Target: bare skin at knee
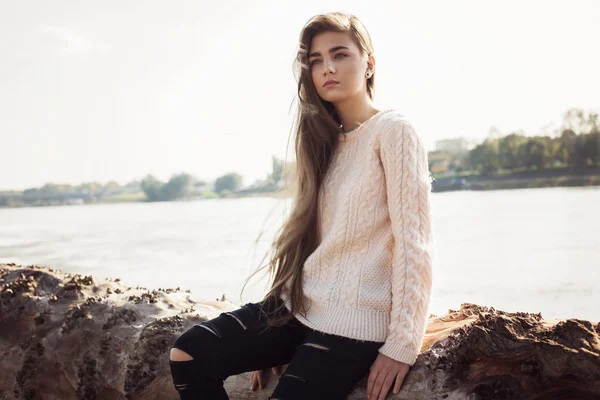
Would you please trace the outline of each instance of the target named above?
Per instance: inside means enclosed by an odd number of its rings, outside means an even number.
[[[190,355],[183,351],[176,348],[171,348],[170,353],[170,360],[173,361],[187,361],[192,360],[194,359]]]
[[[304,343],[305,346],[309,346],[321,349],[328,350],[330,349],[326,347],[325,346],[313,343]]]

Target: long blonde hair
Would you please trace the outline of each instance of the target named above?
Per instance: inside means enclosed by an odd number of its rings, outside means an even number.
[[[319,191],[337,146],[341,123],[332,103],[321,99],[314,86],[308,61],[312,39],[317,35],[324,32],[349,32],[361,51],[368,56],[373,54],[373,46],[369,33],[357,17],[346,13],[335,12],[313,16],[301,30],[299,47],[293,65],[294,74],[298,84],[295,146],[296,162],[293,177],[289,170],[283,173],[289,177],[293,198],[290,215],[278,232],[272,246],[273,254],[268,263],[262,266],[247,279],[244,287],[250,278],[264,268],[269,267],[269,276],[274,278],[270,289],[263,299],[276,302],[288,281],[290,290],[291,312],[286,315],[278,315],[283,305],[276,309],[269,321],[270,326],[281,326],[291,319],[296,312],[305,313],[306,309],[303,303],[302,274],[304,262],[317,247],[320,236],[317,216]],[[373,100],[375,75],[367,79],[367,94]]]

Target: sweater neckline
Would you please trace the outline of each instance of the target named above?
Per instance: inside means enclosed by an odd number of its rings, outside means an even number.
[[[358,126],[352,130],[347,132],[342,132],[338,134],[338,140],[343,142],[345,141],[349,141],[357,137],[364,130],[365,126],[369,125],[373,121],[379,116],[386,113],[393,111],[393,109],[385,109],[380,111],[368,118],[364,121]]]

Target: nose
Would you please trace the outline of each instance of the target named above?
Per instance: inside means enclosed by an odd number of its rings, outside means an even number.
[[[330,64],[325,62],[323,63],[324,67],[324,73],[325,75],[329,72],[335,73],[335,68]]]

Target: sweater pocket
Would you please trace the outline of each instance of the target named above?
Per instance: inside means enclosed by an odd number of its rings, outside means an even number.
[[[391,265],[384,265],[381,264],[363,268],[361,272],[361,277],[358,296],[358,309],[374,309],[380,311],[391,311],[392,302],[391,283]]]

